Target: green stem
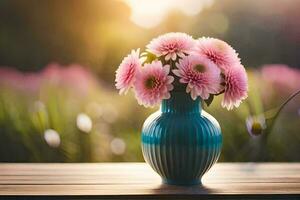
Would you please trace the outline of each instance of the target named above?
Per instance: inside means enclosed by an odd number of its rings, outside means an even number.
[[[290,102],[293,98],[299,94],[300,94],[300,88],[299,90],[292,94],[279,108],[277,112],[274,117],[276,119],[280,112],[288,102]]]
[[[274,116],[270,126],[270,130],[269,128],[270,132],[271,132],[272,129],[274,124],[280,113],[285,106],[286,105],[295,97],[299,94],[300,94],[300,88],[299,90],[295,92],[291,95],[289,96],[287,100],[280,105],[277,111]]]
[[[275,122],[283,108],[296,96],[299,94],[300,94],[300,90],[298,90],[287,98],[287,100],[282,103],[277,110],[274,115],[267,119],[272,119],[272,120],[267,128],[266,132],[265,133],[267,134],[263,134],[261,138],[260,139],[260,143],[258,151],[258,155],[257,153],[255,160],[260,162],[265,161],[266,161],[267,156],[266,153],[267,152],[266,150],[267,140],[268,136],[271,132],[275,123]],[[269,111],[273,113],[273,110]],[[267,111],[266,113],[268,113]]]

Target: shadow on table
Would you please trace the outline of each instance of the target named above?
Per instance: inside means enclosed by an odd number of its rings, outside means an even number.
[[[193,195],[204,194],[202,195],[209,194],[218,193],[218,190],[216,189],[211,188],[205,185],[184,186],[170,185],[164,184],[160,184],[157,188],[155,188],[152,190],[153,194],[157,194],[168,195],[172,194],[176,195],[180,194],[185,195]]]

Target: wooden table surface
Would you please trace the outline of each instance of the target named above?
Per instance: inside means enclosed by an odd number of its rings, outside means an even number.
[[[160,177],[145,163],[98,163],[96,164],[0,164],[0,198],[6,199],[16,197],[26,196],[26,199],[44,197],[41,199],[99,199],[104,198],[115,199],[139,199],[143,198],[154,199],[188,199],[205,197],[211,199],[256,199],[261,198],[284,199],[300,199],[300,164],[296,163],[261,163],[257,164],[249,163],[217,163],[203,178],[203,185],[186,187],[165,185],[161,183]]]

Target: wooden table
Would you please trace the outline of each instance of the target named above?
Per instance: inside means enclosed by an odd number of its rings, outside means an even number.
[[[290,164],[284,163],[263,163],[259,164],[247,163],[220,163],[215,165],[203,178],[203,186],[193,186],[189,187],[165,185],[161,184],[160,178],[149,166],[144,163],[102,163],[100,164],[0,164],[0,198],[6,199],[25,196],[26,198],[43,199],[138,199],[144,198],[149,199],[201,199],[205,198],[212,199],[257,199],[261,198],[274,199],[300,199],[300,164],[294,163]]]

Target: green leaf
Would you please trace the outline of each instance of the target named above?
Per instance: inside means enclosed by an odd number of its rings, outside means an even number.
[[[149,52],[145,52],[141,54],[143,56],[141,57],[146,57],[145,62],[144,60],[143,64],[148,63],[150,63],[156,59],[157,59],[156,55],[153,54]]]
[[[214,98],[214,95],[212,94],[210,94],[209,98],[205,100],[204,101],[208,107],[209,107],[212,102]]]

